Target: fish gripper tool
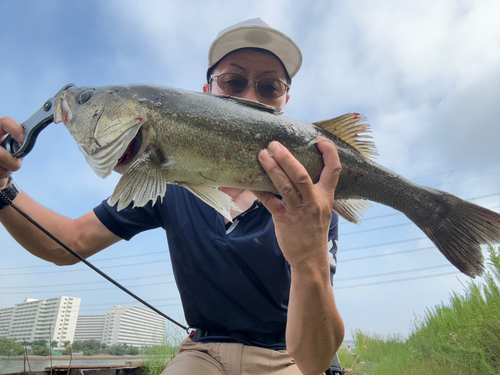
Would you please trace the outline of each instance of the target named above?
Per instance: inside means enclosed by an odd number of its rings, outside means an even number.
[[[10,154],[17,158],[21,158],[27,155],[33,148],[39,133],[45,128],[52,123],[54,118],[53,109],[55,101],[62,92],[77,85],[70,83],[61,88],[55,95],[47,100],[40,109],[35,112],[34,114],[21,124],[25,130],[25,138],[23,144],[18,143],[9,133],[1,144]]]

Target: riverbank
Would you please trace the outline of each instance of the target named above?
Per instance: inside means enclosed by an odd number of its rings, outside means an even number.
[[[41,356],[29,355],[27,360],[50,360],[51,357],[54,360],[70,360],[68,359],[77,360],[103,360],[110,359],[115,360],[124,359],[124,361],[136,361],[144,359],[144,355],[110,355],[105,354],[101,355],[95,355],[91,356],[77,355],[69,356],[71,355],[59,355],[45,356]],[[0,360],[23,360],[25,356],[0,356]]]

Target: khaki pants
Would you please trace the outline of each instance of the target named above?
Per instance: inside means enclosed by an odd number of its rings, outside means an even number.
[[[286,350],[277,351],[253,346],[249,346],[237,343],[197,343],[188,338],[181,343],[178,354],[161,374],[164,375],[191,375],[195,374],[208,375],[262,375],[266,374],[281,375],[300,375],[302,374],[296,365],[293,359]]]

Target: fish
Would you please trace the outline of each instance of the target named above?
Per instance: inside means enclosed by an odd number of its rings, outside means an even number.
[[[348,221],[359,225],[364,212],[371,207],[370,201],[389,206],[403,213],[428,236],[442,254],[461,272],[473,278],[484,273],[484,261],[480,245],[500,243],[500,214],[466,201],[446,192],[417,184],[375,162],[377,150],[365,117],[357,113],[350,113],[327,120],[308,122],[288,118],[277,108],[242,98],[189,91],[161,85],[141,84],[123,85],[74,87],[64,91],[57,98],[54,105],[54,123],[63,122],[94,171],[100,177],[105,178],[115,171],[122,175],[108,202],[119,210],[129,206],[140,207],[163,198],[169,184],[182,186],[230,220],[230,208],[236,208],[230,197],[217,188],[226,187],[278,193],[270,178],[258,162],[258,153],[272,141],[278,141],[286,147],[307,170],[313,182],[317,182],[324,166],[322,156],[316,145],[320,137],[326,137],[336,144],[342,167],[335,193],[333,211]]]

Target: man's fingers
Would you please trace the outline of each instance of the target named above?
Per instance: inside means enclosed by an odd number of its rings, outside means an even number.
[[[20,143],[24,142],[24,129],[16,121],[9,117],[2,117],[0,120],[0,144],[4,139],[6,134],[10,134]],[[0,178],[6,178],[10,176],[13,171],[17,171],[21,166],[21,160],[14,157],[4,148],[0,146]]]
[[[5,116],[0,118],[0,140],[3,140],[3,136],[7,134],[11,134],[14,138],[16,140],[20,143],[24,143],[25,136],[25,132],[23,127],[16,121],[9,117]]]
[[[296,185],[300,183],[300,178],[297,178],[297,169],[303,169],[305,173],[305,178],[308,179],[309,177],[307,173],[300,163],[291,155],[287,149],[282,146],[279,142],[271,142],[266,150],[262,150],[259,154],[259,159],[263,168],[265,169],[279,193],[289,204],[299,204],[302,200],[299,187]]]
[[[342,168],[340,160],[337,149],[334,143],[326,138],[320,137],[317,144],[318,149],[322,153],[324,162],[324,167],[317,185],[319,187],[326,192],[330,191],[334,192],[335,188],[337,185],[338,181]]]

